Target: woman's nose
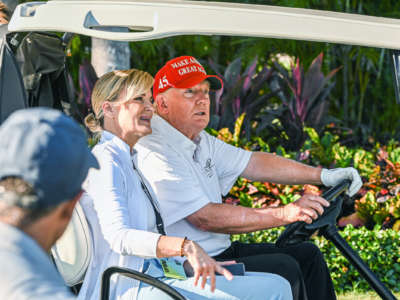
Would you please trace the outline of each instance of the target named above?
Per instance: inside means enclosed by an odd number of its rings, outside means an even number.
[[[150,101],[152,100],[147,99],[145,102],[145,109],[147,110],[151,110],[153,113],[155,109],[154,110],[154,106],[152,102]]]

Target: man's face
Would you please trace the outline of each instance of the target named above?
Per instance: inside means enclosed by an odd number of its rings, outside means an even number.
[[[208,81],[204,81],[190,88],[184,89],[171,88],[165,92],[162,96],[165,100],[166,107],[160,111],[160,113],[169,123],[186,136],[191,139],[195,138],[209,123],[209,117],[210,103],[209,90],[210,90]]]
[[[76,203],[80,200],[84,191],[80,191],[74,198],[58,205],[54,212],[50,214],[50,220],[49,224],[52,224],[54,236],[50,242],[50,247],[62,236],[71,220]]]

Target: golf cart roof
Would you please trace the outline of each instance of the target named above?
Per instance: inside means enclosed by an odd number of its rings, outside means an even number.
[[[260,5],[174,0],[142,1],[134,0],[87,0],[83,1],[65,0],[55,0],[46,2],[35,2],[20,4],[16,9],[9,25],[9,31],[55,31],[76,33],[104,39],[127,41],[136,41],[154,39],[178,35],[224,35],[280,38],[368,46],[381,48],[400,49],[400,20],[387,18],[305,9]],[[126,32],[114,32],[124,27]]]

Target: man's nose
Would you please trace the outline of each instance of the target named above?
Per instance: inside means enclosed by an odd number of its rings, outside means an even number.
[[[200,102],[208,102],[210,100],[209,93],[210,92],[207,92],[199,91],[199,96],[197,101]]]

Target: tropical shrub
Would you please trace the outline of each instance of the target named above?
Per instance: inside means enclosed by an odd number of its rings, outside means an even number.
[[[365,227],[357,229],[349,225],[341,231],[339,233],[360,256],[384,284],[394,292],[400,292],[400,256],[399,250],[400,248],[400,232],[392,230],[380,230],[377,228],[368,231]],[[363,279],[359,273],[336,248],[333,244],[322,237],[316,236],[311,239],[321,250],[328,264],[335,288],[337,293],[344,293],[350,291],[354,291],[365,292],[372,289],[364,279]],[[284,229],[281,227],[268,230],[231,236],[233,241],[240,241],[246,243],[256,243],[269,242],[274,243]]]
[[[282,106],[280,106],[276,109],[271,111],[266,111],[267,114],[273,114],[280,121],[278,131],[284,131],[288,137],[282,141],[286,149],[296,151],[300,149],[306,139],[306,135],[303,129],[305,125],[312,127],[319,131],[325,126],[328,121],[326,114],[328,106],[327,98],[335,84],[329,81],[340,68],[337,68],[331,71],[325,76],[322,70],[323,55],[321,52],[312,62],[305,73],[304,68],[297,57],[295,66],[291,66],[290,73],[279,64],[275,62],[275,67],[279,72],[279,76],[274,77],[271,83],[273,88],[278,91],[278,95],[282,102]]]
[[[342,213],[345,217],[339,220],[340,227],[347,224],[364,225],[370,229],[377,225],[383,228],[394,228],[400,231],[400,145],[393,141],[386,146],[376,145],[372,152],[359,148],[349,148],[341,144],[337,136],[328,131],[324,132],[321,138],[313,128],[305,128],[308,138],[299,152],[287,151],[281,146],[275,149],[275,154],[301,161],[310,165],[317,165],[330,168],[354,166],[359,172],[363,179],[364,184],[354,200],[345,202]],[[228,203],[250,207],[266,207],[264,206],[286,204],[296,200],[305,193],[321,193],[319,187],[309,185],[299,186],[282,185],[266,182],[254,182],[240,177],[224,200]],[[244,114],[235,121],[235,129],[233,135],[227,127],[220,130],[209,130],[210,133],[235,146],[251,150],[271,152],[271,146],[260,137],[253,137],[249,140],[240,135]]]
[[[209,127],[216,129],[220,129],[226,127],[232,129],[234,123],[237,118],[243,114],[245,114],[242,125],[242,129],[247,139],[251,137],[253,122],[257,121],[259,123],[263,121],[257,116],[259,112],[268,105],[275,92],[270,92],[268,85],[271,79],[277,75],[272,69],[266,66],[262,67],[258,73],[256,69],[258,62],[257,57],[248,65],[243,73],[241,73],[242,67],[242,59],[239,57],[232,62],[226,67],[224,72],[221,72],[222,67],[210,60],[209,63],[213,70],[224,82],[224,89],[212,94],[211,104],[211,114]]]
[[[400,287],[398,283],[400,278],[400,255],[398,250],[400,245],[400,232],[392,230],[379,230],[378,227],[372,230],[368,230],[364,227],[357,229],[350,225],[345,228],[340,233],[350,246],[355,250],[374,273],[388,288],[395,292],[400,291]],[[349,263],[333,245],[322,237],[318,237],[315,241],[317,245],[321,248],[330,268],[333,281],[335,286],[338,291],[343,292],[355,290],[360,292],[371,289],[367,282],[361,277],[358,271]]]
[[[329,132],[324,132],[324,136],[320,137],[314,128],[307,127],[303,130],[308,134],[309,140],[307,140],[304,146],[304,151],[308,151],[311,162],[314,165],[322,165],[326,167],[331,166],[334,162],[337,157],[341,162],[341,156],[336,157],[337,152],[339,143],[337,143],[339,137],[333,135]]]
[[[392,227],[397,221],[397,227],[400,226],[400,148],[397,143],[392,142],[387,146],[378,148],[376,156],[377,159],[376,164],[368,174],[368,180],[364,185],[365,194],[355,202],[355,207],[357,214],[369,228],[377,224]]]

